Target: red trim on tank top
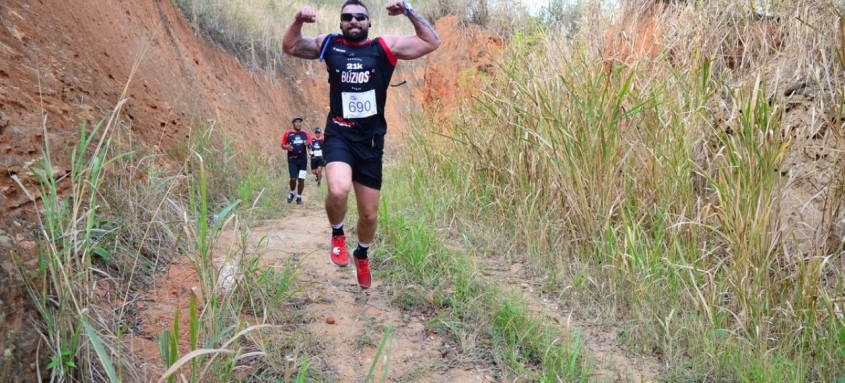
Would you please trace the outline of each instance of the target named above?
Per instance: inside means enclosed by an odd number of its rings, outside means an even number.
[[[383,48],[391,65],[395,67],[397,64],[397,59],[386,43],[382,38],[377,38],[378,41]]]
[[[365,42],[358,44],[351,43],[342,38],[340,38],[342,41],[344,45],[352,47],[359,47],[364,46],[370,44],[371,40],[369,39],[368,38]]]

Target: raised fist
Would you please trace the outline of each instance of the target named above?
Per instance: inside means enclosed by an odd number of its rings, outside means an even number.
[[[314,23],[316,20],[316,13],[314,9],[310,7],[306,6],[298,11],[296,15],[296,20],[307,23]]]
[[[386,7],[389,16],[393,16],[400,15],[404,14],[406,10],[405,2],[401,0],[392,0]]]

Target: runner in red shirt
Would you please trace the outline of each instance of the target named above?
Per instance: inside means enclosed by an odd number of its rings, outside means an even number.
[[[309,145],[311,138],[309,134],[301,129],[303,118],[296,116],[292,121],[293,129],[286,131],[283,135],[281,143],[282,148],[288,152],[287,157],[290,176],[290,191],[286,202],[291,203],[295,197],[298,205],[302,203],[302,194],[307,171],[307,157],[309,153]]]

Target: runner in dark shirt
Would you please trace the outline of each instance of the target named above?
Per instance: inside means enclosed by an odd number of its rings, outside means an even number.
[[[286,202],[291,203],[295,197],[298,205],[302,203],[302,195],[304,188],[304,183],[307,172],[307,162],[308,150],[311,137],[307,132],[302,130],[302,118],[297,116],[292,121],[293,129],[286,131],[283,135],[281,143],[282,148],[288,152],[287,157],[290,176],[290,191]]]
[[[322,172],[324,164],[323,153],[323,147],[324,139],[322,135],[322,131],[320,127],[316,127],[314,130],[314,137],[312,137],[310,142],[311,158],[311,171],[316,177],[317,187],[321,186]]]
[[[349,263],[343,227],[349,193],[354,187],[358,210],[357,232],[359,243],[353,253],[359,286],[366,290],[371,284],[368,256],[369,245],[375,235],[382,177],[382,159],[385,133],[387,126],[384,116],[384,106],[389,82],[398,59],[413,60],[433,51],[440,46],[440,38],[429,23],[405,1],[390,0],[386,8],[389,16],[405,15],[414,27],[416,34],[403,36],[387,35],[370,40],[368,34],[371,24],[368,9],[360,0],[346,0],[341,7],[340,23],[341,35],[322,34],[315,37],[302,37],[301,30],[304,23],[315,23],[316,11],[307,6],[300,9],[283,36],[283,49],[287,54],[304,59],[325,59],[330,82],[330,111],[327,117],[323,149],[328,187],[325,206],[332,233],[330,259],[336,265],[345,266]]]

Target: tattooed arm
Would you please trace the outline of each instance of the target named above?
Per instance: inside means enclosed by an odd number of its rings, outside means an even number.
[[[320,52],[320,44],[327,35],[325,34],[314,37],[308,37],[302,36],[301,31],[303,23],[314,23],[316,19],[316,13],[312,8],[307,6],[300,9],[297,13],[293,22],[285,31],[283,38],[283,49],[286,54],[305,59],[318,59]]]
[[[383,38],[390,48],[393,53],[398,59],[409,60],[415,59],[423,56],[435,50],[439,47],[441,42],[439,36],[429,22],[424,19],[420,14],[411,9],[406,9],[407,2],[400,0],[393,0],[386,8],[390,16],[405,14],[414,26],[415,30],[415,35],[400,36],[383,36]]]

